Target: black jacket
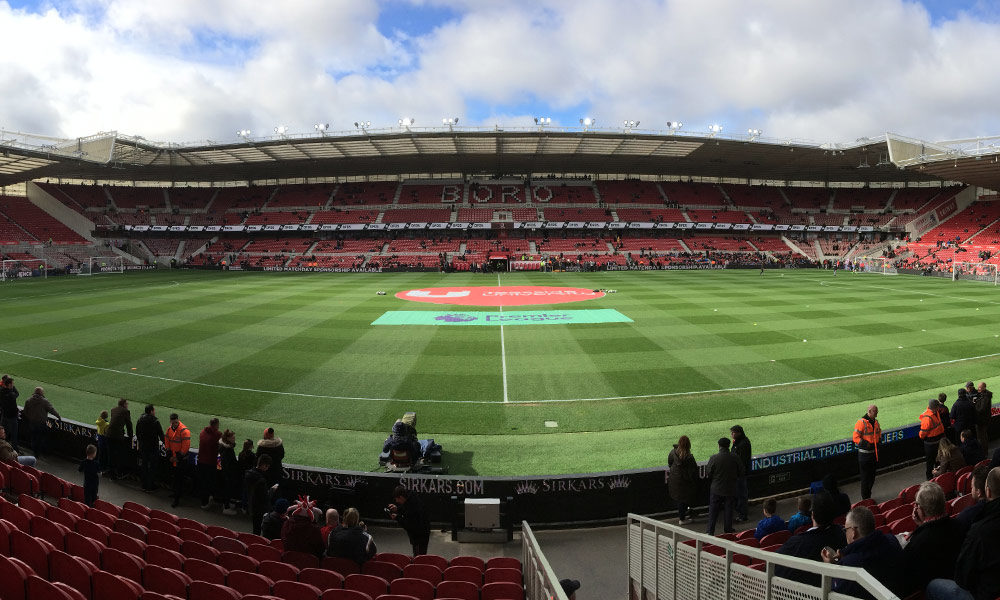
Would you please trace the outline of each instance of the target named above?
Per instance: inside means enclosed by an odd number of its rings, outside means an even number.
[[[748,476],[751,469],[752,451],[752,446],[750,441],[744,434],[732,442],[730,452],[739,459],[743,469],[741,476]]]
[[[251,515],[258,514],[262,514],[269,509],[268,496],[269,486],[265,473],[256,468],[248,470],[244,476],[244,488],[247,496],[248,504],[248,511]]]
[[[901,578],[902,550],[898,541],[893,535],[876,530],[868,535],[858,539],[841,549],[842,557],[839,564],[843,566],[859,567],[864,569],[876,579],[894,593],[899,594],[899,582]],[[832,591],[860,598],[874,598],[862,586],[852,580],[833,579]]]
[[[953,404],[951,410],[952,423],[957,435],[960,435],[962,431],[969,429],[975,431],[976,419],[976,412],[975,407],[966,395],[962,394]]]
[[[843,529],[835,524],[812,528],[800,534],[791,536],[778,550],[778,553],[786,555],[820,561],[822,547],[829,546],[838,550],[846,545],[846,537]],[[774,575],[811,585],[819,585],[821,580],[819,575],[794,569],[780,565],[776,565]]]
[[[144,414],[136,421],[135,432],[138,447],[141,452],[157,450],[164,439],[164,432],[162,426],[154,414]]]
[[[738,478],[745,475],[742,462],[727,449],[720,448],[718,453],[710,457],[707,466],[707,477],[710,481],[710,492],[718,496],[736,496],[738,492]]]
[[[903,549],[903,561],[905,577],[903,593],[907,595],[917,591],[922,591],[931,580],[936,578],[953,579],[955,562],[965,536],[966,526],[953,518],[946,516],[918,526],[912,533],[908,543]]]
[[[349,527],[349,528],[341,526],[331,531],[329,535],[326,556],[347,558],[355,561],[360,564],[372,558],[376,552],[376,547],[370,535],[359,526]]]
[[[16,418],[18,414],[17,400],[19,393],[15,385],[9,388],[5,386],[0,386],[0,412],[3,418],[7,419]]]
[[[955,580],[958,585],[971,592],[975,600],[993,600],[1000,596],[1000,499],[993,499],[986,504],[979,517],[973,524],[968,533],[958,556],[956,564]]]
[[[396,521],[407,533],[410,538],[417,537],[423,534],[429,534],[430,530],[430,521],[419,496],[415,493],[411,493],[404,503],[397,506],[397,514]]]

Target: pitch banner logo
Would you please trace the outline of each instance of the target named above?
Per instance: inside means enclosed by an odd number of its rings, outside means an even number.
[[[574,302],[604,297],[604,292],[581,288],[538,286],[473,286],[471,287],[447,287],[415,289],[400,292],[394,295],[400,299],[426,303],[472,306],[517,306]]]

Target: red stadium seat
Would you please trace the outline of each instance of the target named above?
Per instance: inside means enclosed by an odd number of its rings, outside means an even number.
[[[295,551],[286,551],[282,553],[281,561],[295,566],[300,569],[311,568],[318,568],[321,562],[317,556],[305,552]]]
[[[188,587],[192,581],[191,577],[183,572],[178,570],[161,567],[157,565],[147,565],[143,572],[143,585],[148,590],[167,595],[172,595],[182,598],[187,598],[188,591]]]
[[[900,491],[899,496],[903,501],[905,503],[912,503],[919,488],[919,484],[914,484]]]
[[[231,529],[226,527],[214,525],[206,525],[205,532],[213,538],[218,537],[223,537],[235,539],[238,539],[237,533]]]
[[[456,598],[462,600],[479,600],[479,586],[466,581],[443,581],[437,586],[436,593],[436,598]]]
[[[66,511],[71,513],[79,519],[85,517],[88,508],[85,504],[73,500],[69,498],[60,498],[58,501],[57,506]]]
[[[221,552],[216,560],[216,564],[223,567],[231,572],[234,571],[243,571],[256,573],[259,565],[259,561],[247,555],[234,552]]]
[[[118,517],[110,514],[95,507],[90,507],[87,512],[86,519],[88,521],[95,524],[101,525],[112,530]]]
[[[267,560],[274,561],[281,561],[281,551],[268,545],[260,544],[250,544],[248,547],[248,555],[259,561],[263,561]]]
[[[148,564],[155,564],[159,566],[176,570],[183,571],[185,561],[185,557],[179,552],[174,550],[158,546],[149,545],[146,549],[145,558]]]
[[[130,580],[141,584],[142,580],[142,572],[143,568],[146,564],[145,560],[132,554],[113,548],[105,548],[101,554],[101,566],[102,570],[124,577]]]
[[[266,576],[275,581],[284,580],[298,580],[299,569],[293,565],[287,564],[282,562],[269,560],[262,560],[258,568],[258,573]]]
[[[12,494],[26,494],[32,497],[40,492],[40,485],[38,479],[34,476],[21,469],[11,467],[7,480],[8,485]]]
[[[449,565],[448,560],[441,556],[435,555],[419,555],[413,558],[413,564],[430,564],[435,566],[443,572]]]
[[[760,541],[760,546],[763,547],[769,546],[775,544],[782,544],[791,536],[791,532],[785,529],[764,536]]]
[[[321,568],[307,568],[301,570],[298,576],[298,581],[311,584],[323,591],[328,589],[343,588],[344,577],[337,572]]]
[[[31,521],[30,533],[37,538],[43,539],[49,542],[58,550],[65,550],[65,536],[72,531],[63,525],[53,522],[46,518],[38,516],[34,516]]]
[[[897,507],[907,503],[901,497],[897,497],[878,504],[878,512],[884,514],[890,510]]]
[[[430,583],[436,586],[442,579],[442,572],[438,567],[428,564],[409,564],[403,570],[403,577],[421,579]]]
[[[476,568],[481,572],[485,570],[485,561],[481,558],[473,556],[459,556],[454,558],[449,562],[449,566],[471,566]]]
[[[931,480],[939,485],[942,489],[946,498],[950,498],[954,493],[956,486],[956,474],[953,472],[945,472]]]
[[[64,539],[65,551],[74,556],[83,558],[98,566],[101,561],[101,554],[106,545],[103,543],[77,532],[68,532]]]
[[[121,509],[117,506],[109,502],[100,499],[96,499],[92,507],[111,516],[116,518],[120,515]]]
[[[211,546],[222,552],[232,552],[246,555],[247,551],[247,545],[233,537],[219,536],[214,536],[211,541]]]
[[[228,572],[225,568],[214,563],[195,558],[186,557],[184,563],[183,571],[187,574],[194,580],[208,582],[216,584],[225,585]]]
[[[389,592],[388,583],[385,579],[377,576],[361,574],[352,574],[345,577],[344,589],[360,591],[367,594],[373,598],[376,598],[381,595]]]
[[[735,542],[740,545],[744,545],[756,548],[760,547],[760,543],[757,539],[753,537],[741,539]]]
[[[15,528],[25,532],[30,531],[31,513],[12,503],[4,501],[0,505],[0,517],[11,523]]]
[[[505,582],[515,583],[521,585],[522,583],[522,572],[518,569],[494,567],[496,568],[487,568],[484,574],[484,583]]]
[[[496,582],[485,584],[481,590],[481,600],[524,600],[524,589],[520,584],[508,582]]]
[[[108,546],[139,557],[144,557],[147,544],[144,542],[123,533],[113,532],[109,535],[108,542]]]
[[[176,536],[159,530],[152,529],[148,531],[146,541],[148,546],[157,546],[179,552],[181,551],[183,540]]]
[[[495,568],[514,568],[521,572],[522,570],[521,560],[513,557],[493,557],[486,561],[486,569]]]
[[[240,600],[241,596],[238,592],[221,584],[195,580],[189,587],[188,600]]]
[[[392,553],[385,552],[376,554],[373,558],[377,561],[388,562],[394,564],[399,567],[400,570],[404,569],[406,566],[412,563],[412,559],[409,555],[398,553]]]
[[[179,517],[176,522],[177,525],[182,528],[192,529],[203,532],[207,532],[207,525],[199,521],[194,520],[186,518]]]
[[[971,493],[971,482],[972,475],[970,471],[957,476],[955,489],[958,494],[967,494]]]
[[[896,534],[913,531],[916,527],[911,514],[889,523],[889,527],[893,534]]]
[[[48,506],[46,510],[46,517],[50,520],[65,526],[70,530],[75,531],[76,524],[79,520],[78,516],[57,506]]]
[[[94,597],[103,600],[138,600],[143,591],[141,585],[126,578],[115,575],[106,571],[97,571],[92,578],[93,589],[95,592]]]
[[[177,523],[178,518],[175,514],[164,511],[157,509],[151,509],[147,515],[152,519],[157,519],[168,522],[173,524]]]
[[[483,576],[482,571],[475,567],[462,565],[448,567],[443,572],[443,581],[466,581],[474,584],[478,587],[482,585],[482,580]]]
[[[34,574],[30,567],[21,561],[16,559],[0,555],[0,598],[7,600],[25,600],[26,588],[26,582],[29,576]]]
[[[64,583],[77,590],[88,600],[92,599],[92,576],[98,569],[96,565],[85,559],[56,550],[50,554],[49,560],[51,580]]]
[[[49,542],[32,536],[28,533],[20,530],[16,530],[11,533],[10,540],[10,546],[11,556],[20,559],[32,569],[34,573],[44,578],[49,578],[49,554],[56,549]]]
[[[151,513],[151,509],[143,505],[133,501],[125,501],[122,505],[122,511],[130,510],[131,511],[148,517]]]
[[[333,570],[345,577],[351,574],[361,573],[361,568],[356,561],[341,557],[331,557],[327,556],[322,559],[321,564],[321,568]]]
[[[45,517],[47,508],[49,505],[44,501],[29,495],[21,493],[18,498],[18,506],[33,515]]]
[[[150,532],[157,531],[169,534],[173,536],[177,537],[181,528],[172,522],[154,517],[150,519],[148,529]]]
[[[140,512],[130,508],[123,508],[118,519],[140,525],[145,529],[148,525],[150,518],[146,512]]]
[[[182,540],[196,542],[207,546],[211,546],[211,536],[201,530],[184,527],[182,526],[177,534]]]
[[[756,529],[747,529],[736,533],[736,542],[750,537],[755,537]]]
[[[284,600],[319,600],[321,596],[322,592],[318,587],[303,582],[297,581],[281,580],[283,581],[276,581],[273,587],[272,594]]]
[[[393,580],[390,584],[390,593],[412,596],[418,600],[432,600],[434,597],[435,586],[426,580],[403,577]]]
[[[402,575],[402,569],[395,564],[389,562],[385,562],[374,560],[370,560],[363,563],[361,571],[364,574],[375,575],[384,579],[389,582]]]
[[[321,597],[321,600],[375,600],[369,595],[358,590],[338,589],[329,589],[324,592]]]
[[[188,540],[184,540],[181,545],[181,553],[190,558],[194,558],[213,563],[215,563],[220,552],[208,544]]]
[[[249,533],[241,532],[236,532],[237,539],[238,539],[249,547],[252,544],[257,544],[268,545],[269,540],[267,538]]]
[[[912,505],[908,503],[896,507],[886,512],[881,513],[885,516],[887,522],[891,523],[904,517],[912,514]]]
[[[92,521],[89,517],[79,520],[76,527],[76,531],[82,535],[95,540],[102,544],[106,544],[110,535],[112,532],[111,528]]]
[[[85,600],[86,598],[82,593],[65,584],[59,583],[52,583],[35,575],[27,577],[26,586],[26,598],[42,598],[46,600]]]
[[[270,595],[274,582],[269,578],[261,574],[242,571],[231,571],[227,582],[230,587],[244,595],[251,594],[264,595]]]
[[[62,479],[48,472],[42,472],[39,479],[40,487],[40,492],[43,497],[47,496],[58,499],[68,496],[69,487],[69,483]]]
[[[967,494],[962,496],[959,496],[948,502],[947,506],[949,515],[956,515],[961,512],[966,508],[974,504],[975,500],[971,494]]]

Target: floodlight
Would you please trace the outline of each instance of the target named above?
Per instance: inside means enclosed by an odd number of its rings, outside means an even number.
[[[241,137],[248,140],[251,134],[251,130],[249,129],[241,129],[236,132],[237,136]]]
[[[682,127],[683,123],[676,121],[669,121],[666,123],[666,127],[673,132],[674,132]]]
[[[624,128],[629,129],[635,128],[639,125],[639,121],[635,120],[625,120],[623,123]]]
[[[414,118],[405,117],[407,118],[402,118],[397,121],[400,127],[408,128],[414,124]]]
[[[315,130],[321,133],[322,134],[329,130],[330,124],[328,123],[319,123],[314,125]]]
[[[354,126],[358,129],[363,130],[363,131],[371,127],[372,124],[371,121],[365,121],[361,120],[363,121],[358,121],[354,122]]]
[[[588,118],[584,118],[580,119],[580,124],[586,127],[592,126],[595,122],[594,118],[586,117]]]
[[[748,128],[748,134],[750,138],[750,141],[753,141],[762,135],[762,130],[758,128]]]
[[[541,127],[551,124],[552,120],[550,117],[535,117],[534,122]]]
[[[280,136],[284,136],[288,133],[289,129],[288,126],[283,125],[279,125],[274,128],[274,133],[275,133]]]

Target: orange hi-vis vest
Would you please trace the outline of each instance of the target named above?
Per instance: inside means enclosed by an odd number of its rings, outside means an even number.
[[[929,408],[919,416],[920,426],[919,436],[922,440],[930,442],[940,439],[944,434],[944,427],[939,413]]]
[[[169,457],[171,455],[171,462],[174,462],[174,455],[183,455],[187,454],[190,448],[191,440],[190,430],[182,423],[176,428],[168,427],[164,435],[164,445]]]
[[[860,452],[869,453],[874,453],[877,461],[877,445],[881,435],[880,425],[876,419],[873,424],[866,418],[862,417],[856,423],[853,435],[853,441]]]

